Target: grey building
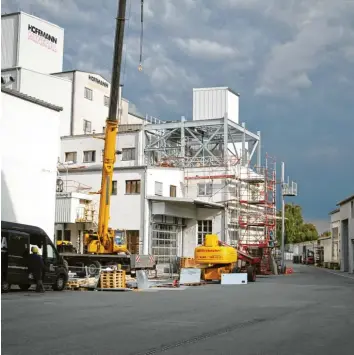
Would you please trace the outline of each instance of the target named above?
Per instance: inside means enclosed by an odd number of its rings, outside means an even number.
[[[354,273],[354,195],[352,195],[337,203],[337,206],[339,206],[340,226],[341,245],[340,249],[341,271],[345,272]]]

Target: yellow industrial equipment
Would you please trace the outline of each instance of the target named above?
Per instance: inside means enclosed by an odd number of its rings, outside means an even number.
[[[57,249],[59,253],[76,253],[76,249],[73,245],[72,242],[68,241],[64,241],[60,240],[61,241],[57,241]]]
[[[110,206],[112,186],[112,180],[117,151],[116,150],[116,141],[118,130],[118,111],[120,99],[120,77],[124,31],[124,26],[126,7],[126,0],[120,0],[116,27],[112,74],[112,78],[110,92],[110,101],[108,117],[106,121],[105,134],[105,141],[103,157],[102,178],[100,194],[100,200],[98,226],[97,232],[93,233],[85,233],[84,240],[87,249],[87,253],[94,254],[107,254],[128,253],[125,231],[121,230],[114,230],[108,226],[110,215]]]
[[[195,262],[202,270],[202,280],[221,280],[221,273],[232,273],[236,266],[238,254],[236,249],[230,246],[224,245],[221,244],[218,239],[218,236],[213,234],[209,234],[205,236],[203,245],[195,248],[194,257],[195,255]]]

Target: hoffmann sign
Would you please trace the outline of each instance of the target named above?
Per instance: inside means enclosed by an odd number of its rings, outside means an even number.
[[[57,51],[57,39],[56,37],[49,34],[34,26],[30,24],[28,26],[28,39],[55,52]]]

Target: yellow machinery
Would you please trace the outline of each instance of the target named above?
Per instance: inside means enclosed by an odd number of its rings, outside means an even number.
[[[113,61],[112,76],[110,92],[110,101],[108,117],[106,121],[105,134],[105,141],[103,157],[102,178],[100,194],[100,200],[98,226],[97,233],[85,233],[84,240],[88,254],[107,254],[128,253],[125,231],[119,230],[114,230],[108,226],[110,215],[110,206],[114,166],[116,159],[116,139],[118,131],[118,111],[120,99],[119,91],[120,85],[120,74],[124,33],[124,26],[126,7],[126,0],[120,0],[117,21]]]
[[[231,246],[221,245],[218,239],[218,236],[213,234],[209,234],[205,236],[204,244],[195,248],[195,264],[202,269],[202,279],[207,280],[221,280],[221,273],[232,273],[236,266],[238,257],[237,250]]]
[[[57,241],[57,249],[59,253],[66,253],[64,252],[75,253],[76,251],[76,249],[70,241],[65,241],[59,240],[61,241]]]

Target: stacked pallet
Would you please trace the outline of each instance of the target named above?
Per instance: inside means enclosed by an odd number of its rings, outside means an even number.
[[[123,270],[119,270],[115,271],[103,271],[101,272],[100,281],[100,287],[106,289],[111,289],[126,288],[126,272]]]

